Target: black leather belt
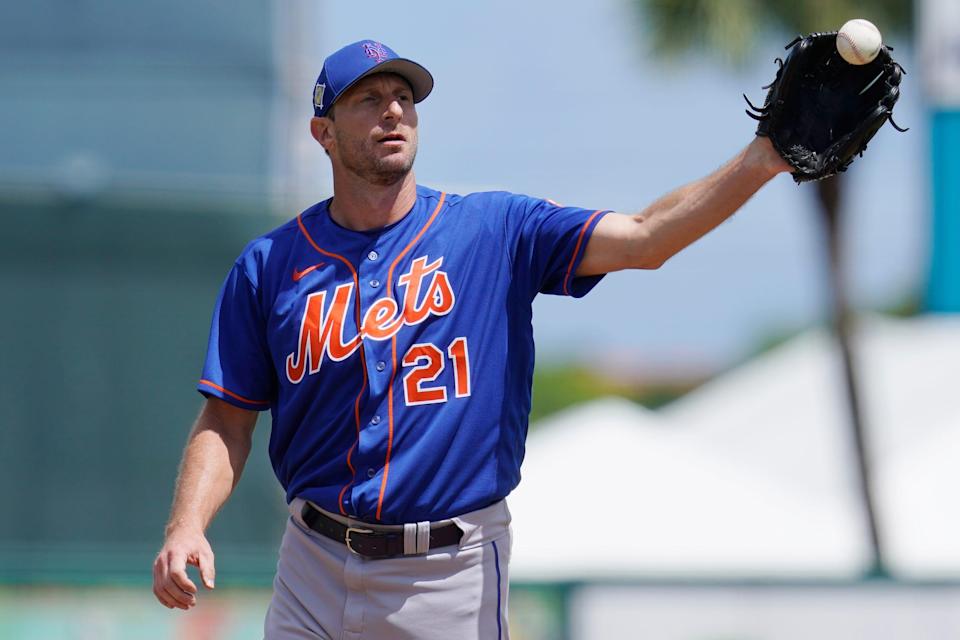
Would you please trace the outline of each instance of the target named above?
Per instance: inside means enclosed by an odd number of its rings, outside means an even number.
[[[345,545],[352,553],[372,559],[382,559],[405,555],[404,550],[404,531],[388,532],[376,531],[362,527],[350,526],[343,524],[319,511],[309,503],[305,501],[301,514],[304,522],[314,531],[330,539]],[[458,544],[464,533],[454,522],[436,527],[430,526],[429,547],[431,549]]]

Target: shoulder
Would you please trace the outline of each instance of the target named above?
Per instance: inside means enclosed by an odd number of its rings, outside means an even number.
[[[534,206],[547,201],[529,196],[500,190],[484,191],[473,192],[464,194],[450,193],[443,193],[426,187],[418,186],[418,197],[431,197],[438,200],[442,196],[445,201],[445,206],[475,213],[480,212],[505,213]]]
[[[325,203],[321,202],[310,207],[302,212],[297,216],[248,242],[236,260],[236,266],[241,269],[249,280],[256,286],[271,264],[286,263],[284,259],[293,249],[296,240],[300,232],[300,220],[316,215]]]

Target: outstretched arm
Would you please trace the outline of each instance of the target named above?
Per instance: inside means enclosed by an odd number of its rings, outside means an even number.
[[[199,568],[204,585],[211,590],[214,586],[215,570],[213,553],[204,533],[216,513],[228,498],[240,477],[251,447],[252,435],[258,412],[237,408],[216,398],[208,398],[188,439],[176,485],[171,516],[166,528],[164,544],[153,565],[154,594],[161,603],[170,608],[188,609],[196,603],[197,587],[186,574],[186,565],[191,564]]]
[[[604,216],[597,225],[587,245],[584,257],[576,272],[577,276],[593,275],[627,269],[657,269],[671,257],[727,219],[769,180],[779,173],[793,170],[779,155],[766,137],[757,137],[728,163],[710,175],[675,190],[659,199],[637,215],[628,215],[613,213]]]

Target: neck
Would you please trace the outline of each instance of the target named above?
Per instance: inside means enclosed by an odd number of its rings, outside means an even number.
[[[334,197],[330,207],[330,215],[337,224],[352,230],[365,231],[386,226],[402,219],[412,208],[416,200],[416,181],[412,169],[403,179],[395,184],[386,186],[372,184],[353,175],[342,172],[338,175],[334,174]]]

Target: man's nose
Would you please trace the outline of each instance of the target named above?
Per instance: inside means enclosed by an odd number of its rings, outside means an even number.
[[[388,119],[401,119],[403,114],[403,108],[398,100],[394,99],[389,102],[384,113],[384,117]]]

